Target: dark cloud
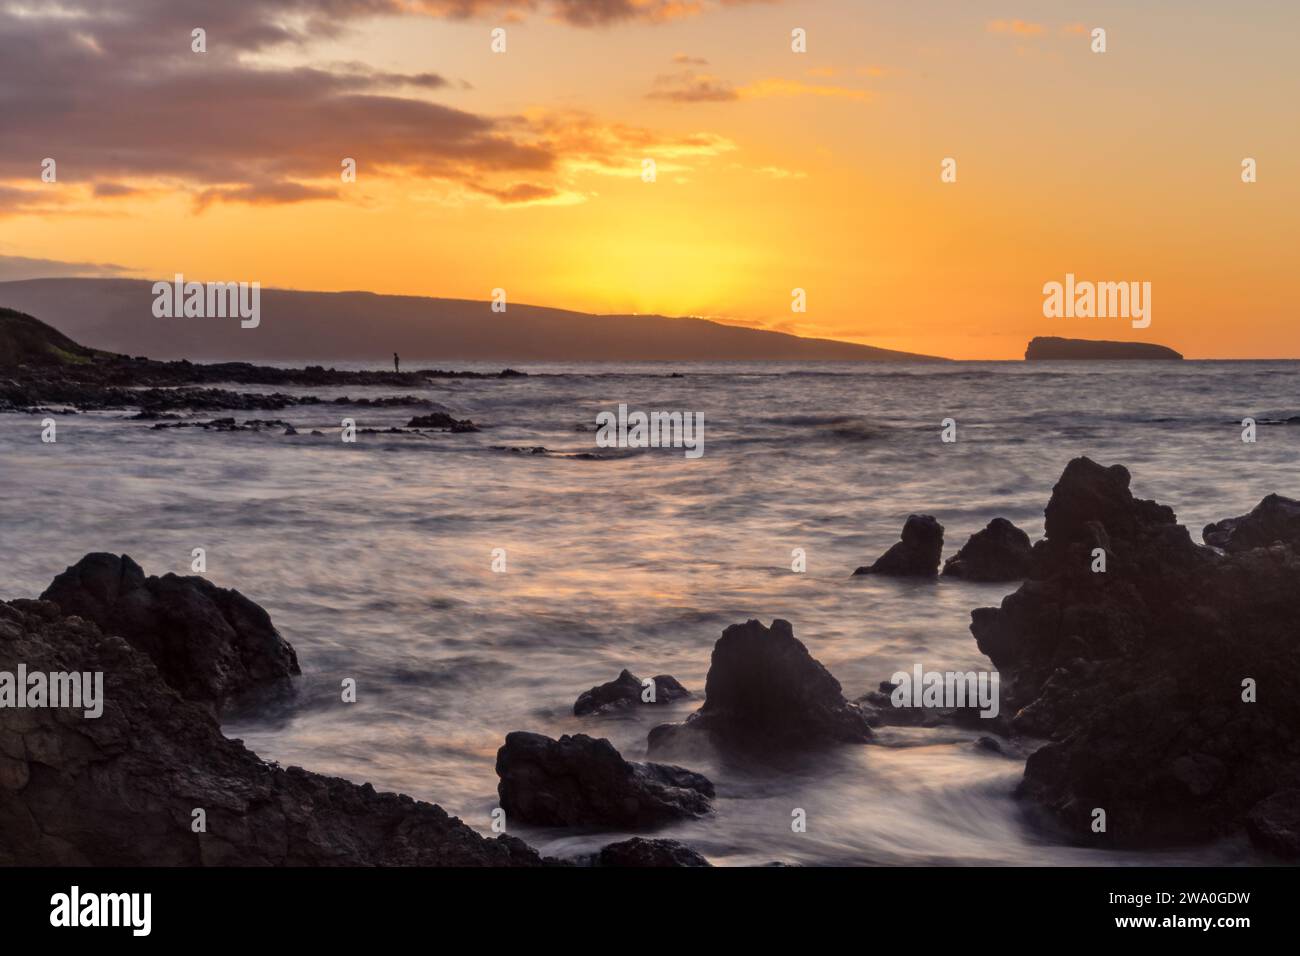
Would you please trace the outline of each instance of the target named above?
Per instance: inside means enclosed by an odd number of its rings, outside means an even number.
[[[178,187],[200,189],[199,207],[219,198],[248,202],[294,202],[331,194],[298,181],[338,176],[342,158],[351,157],[368,171],[400,170],[464,181],[495,171],[544,171],[553,167],[556,158],[498,120],[396,93],[395,86],[432,90],[448,85],[437,73],[394,74],[350,63],[339,69],[272,69],[247,65],[242,56],[272,45],[325,35],[338,29],[333,18],[392,9],[382,0],[322,0],[265,5],[231,0],[220,4],[146,1],[129,5],[82,0],[64,7],[79,16],[52,18],[16,15],[11,7],[0,8],[0,180],[37,182],[42,157],[56,158],[60,182],[74,185],[137,177],[174,180]],[[0,206],[11,210],[40,198],[11,191],[0,195]],[[190,51],[190,30],[197,24],[207,30],[207,54]],[[267,10],[294,14],[292,28],[279,23]],[[120,194],[120,187],[100,185],[96,195]]]
[[[60,183],[82,188],[86,196],[123,196],[143,178],[193,193],[198,209],[216,201],[267,203],[329,198],[339,192],[320,183],[338,177],[342,158],[356,159],[361,175],[403,173],[440,178],[509,195],[484,177],[545,177],[563,159],[550,132],[515,117],[490,117],[435,103],[419,95],[455,86],[439,73],[393,74],[359,63],[277,69],[255,64],[250,55],[341,36],[360,18],[405,14],[459,17],[534,13],[581,26],[668,19],[720,4],[712,0],[221,0],[66,0],[54,6],[0,4],[0,144],[0,213],[63,204],[21,185],[26,180],[39,187],[40,159],[56,158]],[[669,99],[731,99],[724,89],[701,86],[663,93]],[[205,29],[207,53],[191,52],[191,30]]]

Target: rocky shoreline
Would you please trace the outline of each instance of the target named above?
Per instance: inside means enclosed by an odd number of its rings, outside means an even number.
[[[367,407],[430,407],[431,401],[413,396],[388,396],[376,399],[236,391],[222,386],[237,385],[279,388],[384,387],[398,389],[423,389],[435,380],[527,377],[525,373],[508,368],[496,373],[426,369],[407,371],[348,371],[322,367],[284,368],[240,362],[193,363],[187,360],[161,361],[110,353],[84,347],[31,316],[0,307],[0,411],[39,414],[66,414],[94,411],[137,410],[136,418],[145,420],[175,417],[179,414],[218,411],[275,411],[298,406],[343,405]],[[445,431],[469,431],[473,427],[446,427]]]
[[[61,707],[25,707],[0,709],[0,865],[45,866],[324,866],[331,865],[538,866],[549,862],[513,836],[486,839],[437,806],[340,779],[265,763],[236,740],[223,737],[212,707],[212,692],[248,688],[250,680],[275,677],[246,668],[233,674],[221,666],[239,659],[252,637],[289,671],[297,669],[291,650],[239,596],[190,577],[114,590],[106,554],[87,557],[96,576],[79,598],[108,597],[108,604],[82,610],[130,621],[130,640],[46,599],[0,602],[0,671],[103,673],[105,690],[103,714],[95,720]],[[189,630],[185,648],[205,658],[171,658],[167,648],[177,623]],[[137,577],[125,557],[118,562],[129,578]],[[137,615],[133,606],[143,591],[146,608]],[[65,600],[68,589],[56,585],[54,597]]]
[[[699,759],[740,754],[750,765],[787,752],[884,744],[885,728],[957,728],[984,749],[1026,759],[1015,794],[1033,831],[1057,843],[1103,848],[1157,848],[1242,836],[1280,859],[1300,855],[1300,502],[1273,494],[1247,514],[1210,523],[1197,544],[1169,507],[1133,496],[1127,469],[1078,457],[1066,466],[1045,507],[1045,537],[1038,542],[997,516],[944,561],[944,525],[927,513],[908,516],[898,542],[855,575],[1015,585],[999,606],[972,610],[971,634],[1000,677],[1000,711],[984,716],[970,701],[901,708],[892,682],[850,696],[785,619],[728,626],[714,644],[701,704],[685,721],[654,725],[645,742],[653,762],[629,762],[598,732],[548,737],[525,728],[501,728],[497,789],[506,819],[541,827],[650,831],[679,820],[709,821],[719,784],[690,768]],[[219,730],[222,708],[290,688],[300,671],[296,653],[256,602],[197,576],[150,576],[126,555],[88,554],[55,579],[38,600],[0,602],[0,673],[102,672],[105,688],[102,716],[57,707],[0,705],[0,864],[555,865],[512,836],[487,839],[434,805],[303,770],[266,763]],[[155,362],[87,350],[34,319],[0,314],[0,411],[131,409],[153,429],[297,432],[284,419],[186,418],[204,410],[335,404],[414,408],[403,433],[474,432],[478,426],[411,396],[356,399],[234,392],[216,385],[419,387],[438,376],[482,376],[433,370],[391,373]],[[693,695],[668,673],[645,680],[628,670],[578,696],[572,714],[591,728],[641,707],[686,700]],[[697,852],[668,840],[637,837],[573,862],[603,865],[708,865]],[[192,828],[200,810],[207,829]]]
[[[1209,525],[1199,546],[1166,506],[1133,497],[1126,469],[1077,458],[1067,466],[1046,507],[1046,537],[1031,547],[1024,582],[997,607],[973,610],[971,632],[1001,676],[1003,714],[987,722],[971,707],[901,710],[890,702],[892,684],[851,700],[783,620],[729,626],[715,644],[702,704],[684,723],[656,725],[647,737],[648,752],[691,762],[707,752],[761,759],[793,750],[874,745],[883,726],[950,726],[978,732],[984,749],[1029,756],[1017,792],[1031,825],[1060,842],[1104,848],[1148,848],[1195,844],[1238,833],[1280,859],[1300,855],[1300,568],[1300,503],[1272,494],[1249,514]],[[0,863],[108,865],[557,865],[512,836],[487,839],[430,803],[267,762],[222,735],[217,717],[227,702],[285,687],[299,672],[297,656],[258,604],[198,576],[148,576],[130,557],[91,553],[57,577],[38,600],[0,602],[0,672],[103,672],[106,690],[100,718],[54,707],[0,707]],[[607,740],[582,733],[559,738],[517,730],[506,735],[496,761],[505,818],[534,826],[650,831],[675,820],[708,819],[716,784],[685,765],[627,762]],[[581,695],[573,708],[582,720],[600,722],[631,708],[684,699],[690,693],[668,674],[645,681],[626,671]],[[635,838],[573,862],[595,865],[708,865],[698,853],[671,840]],[[958,554],[989,556],[993,570],[1021,561],[1020,537],[995,521]],[[939,563],[931,540],[925,541],[925,562]],[[192,828],[201,809],[206,829]]]

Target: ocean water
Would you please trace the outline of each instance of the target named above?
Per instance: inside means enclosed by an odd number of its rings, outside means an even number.
[[[509,730],[605,735],[630,759],[644,759],[647,730],[659,722],[684,719],[699,703],[713,643],[728,624],[783,617],[854,698],[916,662],[932,670],[988,668],[968,630],[970,609],[998,603],[1013,586],[850,577],[894,542],[909,512],[933,513],[947,528],[946,557],[994,516],[1008,517],[1037,539],[1051,486],[1074,455],[1129,466],[1135,493],[1171,505],[1197,538],[1204,523],[1247,511],[1269,491],[1300,496],[1296,460],[1300,367],[1291,362],[1166,363],[742,364],[522,366],[529,378],[437,381],[416,393],[484,426],[480,434],[362,435],[354,445],[339,441],[340,418],[351,415],[363,427],[401,425],[417,410],[311,407],[233,415],[291,420],[300,434],[156,430],[117,411],[60,417],[57,444],[41,444],[39,417],[0,414],[0,597],[34,596],[86,551],[128,552],[150,573],[188,573],[191,548],[206,548],[209,579],[258,601],[297,650],[304,672],[292,699],[256,712],[227,715],[224,729],[265,758],[433,800],[486,833],[496,801],[495,753]],[[1065,845],[1030,825],[1011,794],[1024,762],[976,748],[972,731],[882,730],[880,745],[842,747],[771,767],[694,764],[718,785],[715,816],[657,832],[692,844],[717,864],[934,864],[1238,863],[1254,859],[1243,840],[1159,853],[1113,853]],[[592,431],[597,413],[617,408],[703,412],[705,455],[689,461],[680,449],[597,450]],[[573,699],[627,667],[642,676],[671,673],[698,699],[612,718],[574,718]],[[550,854],[587,853],[625,834],[544,830],[511,824],[510,831]],[[356,387],[282,391],[378,398],[401,390]],[[1240,441],[1243,416],[1261,421],[1255,445]],[[940,442],[941,420],[956,419],[958,442]],[[792,809],[807,811],[807,833],[791,832]],[[356,679],[358,701],[341,702],[342,679]],[[792,548],[805,549],[807,572],[791,572]],[[507,572],[492,572],[492,551],[506,549]],[[545,456],[494,448],[545,446]]]

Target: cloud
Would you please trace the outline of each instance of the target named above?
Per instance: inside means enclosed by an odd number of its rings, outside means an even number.
[[[532,205],[570,205],[584,202],[586,197],[578,193],[559,189],[553,186],[526,182],[519,182],[503,188],[494,188],[477,185],[469,185],[472,191],[491,197],[502,207]]]
[[[739,99],[739,94],[731,85],[710,75],[687,72],[657,76],[654,84],[654,88],[646,94],[647,98],[682,103],[713,102],[724,102]]]
[[[738,0],[233,0],[199,6],[174,0],[65,0],[57,4],[0,2],[0,216],[61,210],[83,212],[93,200],[126,196],[132,188],[191,195],[199,212],[217,203],[278,204],[346,197],[338,176],[343,157],[356,159],[359,176],[407,176],[440,180],[513,205],[559,196],[562,179],[576,168],[624,160],[628,143],[675,148],[671,140],[624,126],[602,131],[592,118],[582,118],[578,129],[562,132],[554,116],[538,127],[522,117],[485,115],[436,103],[428,97],[456,85],[437,72],[394,73],[360,63],[275,67],[270,52],[340,37],[358,20],[375,16],[420,15],[456,17],[538,14],[583,27],[627,21],[655,22],[737,4]],[[60,191],[41,190],[39,158],[56,158]],[[189,32],[198,24],[207,31],[207,53],[192,53]],[[532,188],[555,191],[520,198]]]
[[[31,187],[0,184],[0,217],[15,215],[35,213],[49,214],[57,211],[67,200],[67,194],[54,183]],[[37,177],[32,175],[31,179],[35,181]]]
[[[873,95],[871,91],[827,84],[819,84],[781,78],[768,78],[737,88],[728,82],[711,75],[686,72],[656,76],[652,90],[646,94],[646,98],[681,103],[721,102],[788,97],[813,96],[865,101],[871,99]],[[830,76],[835,74],[832,69],[828,74],[819,71],[818,75]]]
[[[677,64],[693,66],[704,66],[708,65],[708,60],[701,57],[696,57],[681,53],[674,54],[673,62]]]
[[[776,0],[414,0],[406,6],[434,15],[461,18],[482,18],[535,13],[578,27],[597,27],[626,22],[662,23],[700,15],[711,10],[780,1]],[[376,3],[377,6],[397,6],[399,0],[389,3]]]
[[[255,205],[279,205],[314,200],[337,198],[337,189],[317,187],[291,181],[269,181],[271,182],[248,183],[230,187],[215,187],[204,190],[195,197],[195,208],[201,211],[215,202],[240,203]]]
[[[346,77],[358,88],[399,88],[408,87],[429,90],[447,88],[454,85],[463,88],[467,85],[462,82],[454,84],[441,75],[430,72],[411,74],[378,71],[361,62],[349,61],[330,65],[328,72],[337,77]]]
[[[94,198],[120,198],[139,195],[143,190],[121,183],[115,182],[96,182],[93,187],[92,194]]]
[[[658,162],[660,171],[665,171],[665,162],[678,163],[690,160],[707,160],[735,149],[735,144],[725,137],[707,132],[666,135],[645,128],[619,123],[604,122],[588,113],[577,111],[535,111],[526,118],[531,126],[539,131],[542,144],[551,152],[562,157],[562,169],[569,172],[590,171],[616,176],[640,176],[642,159],[653,158]]]
[[[253,203],[294,202],[327,196],[321,180],[337,184],[341,159],[351,157],[372,174],[385,169],[466,182],[493,172],[543,171],[554,167],[556,157],[506,129],[509,122],[390,92],[395,85],[431,92],[448,84],[435,73],[394,74],[348,63],[336,71],[303,67],[276,69],[249,65],[242,57],[271,45],[332,33],[339,24],[317,20],[333,8],[345,14],[388,7],[387,0],[289,0],[276,9],[238,0],[204,7],[209,53],[192,53],[188,42],[194,14],[182,5],[144,0],[129,7],[81,0],[64,6],[82,13],[76,28],[96,41],[91,46],[71,34],[60,19],[14,15],[11,8],[0,6],[0,179],[13,185],[37,179],[33,156],[58,159],[60,181],[72,184],[128,179],[169,182],[180,190],[200,189],[199,209],[218,199]],[[0,199],[10,209],[30,198],[11,193]],[[292,27],[273,14],[296,13]]]
[[[0,281],[14,281],[27,279],[61,277],[111,277],[127,274],[131,271],[122,266],[102,263],[70,262],[47,259],[0,255]]]
[[[1006,20],[990,20],[986,25],[986,31],[991,33],[1004,34],[1009,34],[1022,37],[1027,37],[1043,35],[1047,32],[1047,28],[1041,24],[1029,22],[1020,19]]]

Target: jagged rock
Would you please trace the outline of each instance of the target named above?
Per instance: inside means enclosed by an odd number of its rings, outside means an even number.
[[[776,618],[769,629],[756,620],[726,628],[714,647],[706,682],[704,705],[680,725],[662,725],[651,730],[649,741],[652,752],[689,746],[691,738],[704,736],[713,744],[750,750],[775,750],[818,746],[838,742],[864,742],[873,736],[861,707],[844,699],[840,684],[794,635],[790,623]]]
[[[594,687],[580,695],[575,702],[573,711],[576,716],[605,713],[628,708],[641,704],[664,704],[689,697],[691,693],[674,678],[669,675],[658,675],[651,679],[654,683],[655,697],[654,701],[642,701],[644,688],[641,680],[625,668],[617,679]]]
[[[232,866],[413,865],[426,866],[539,865],[545,861],[515,837],[487,840],[435,805],[302,770],[268,765],[238,742],[224,738],[210,709],[183,697],[167,683],[149,656],[82,617],[63,616],[57,604],[20,599],[0,604],[0,671],[14,673],[21,662],[29,672],[102,672],[104,702],[100,718],[85,718],[83,709],[0,707],[0,866]],[[193,832],[194,810],[204,810],[206,832]]]
[[[942,551],[944,528],[933,516],[912,514],[908,517],[902,530],[901,541],[892,546],[870,566],[858,568],[853,574],[878,574],[904,576],[937,576]]]
[[[1249,514],[1208,524],[1203,531],[1203,540],[1208,544],[1232,553],[1267,546],[1277,542],[1287,543],[1294,549],[1300,552],[1300,501],[1270,493]]]
[[[220,588],[200,576],[147,576],[129,556],[92,552],[56,577],[40,598],[57,604],[65,614],[82,617],[144,652],[154,661],[166,681],[187,699],[217,704],[235,694],[301,674],[295,651],[277,632],[265,610],[237,591]]]
[[[540,734],[516,731],[509,734],[497,754],[498,794],[508,819],[544,826],[607,826],[631,829],[642,829],[710,813],[714,787],[704,776],[679,767],[653,763],[633,763],[624,759],[608,740],[583,735],[563,735],[558,741]]]
[[[1300,790],[1290,789],[1277,792],[1257,803],[1246,816],[1246,830],[1255,844],[1285,858],[1300,858]]]
[[[676,840],[633,838],[628,840],[607,845],[600,852],[595,861],[596,866],[629,867],[711,867],[710,863],[698,852]]]
[[[1045,509],[1045,528],[1048,544],[1058,548],[1088,537],[1087,526],[1093,522],[1101,525],[1111,537],[1127,538],[1157,533],[1165,526],[1178,528],[1173,509],[1149,500],[1134,498],[1129,488],[1131,476],[1123,465],[1102,466],[1083,456],[1068,462]]]
[[[1128,471],[1079,458],[1068,464],[1046,510],[1047,539],[1034,546],[1030,578],[998,608],[975,609],[970,626],[980,647],[1000,670],[1003,702],[1016,733],[1051,741],[1031,755],[1018,793],[1044,808],[1069,838],[1109,846],[1163,845],[1204,840],[1240,829],[1250,808],[1279,788],[1300,788],[1300,648],[1294,623],[1300,618],[1300,557],[1284,545],[1225,554],[1195,544],[1168,507],[1131,496]],[[1093,835],[1089,827],[1094,807],[1107,810],[1107,832]],[[1105,573],[1092,572],[1091,549],[1104,546],[1108,559]]]
[[[946,561],[942,574],[980,582],[998,582],[1022,579],[1027,576],[1031,560],[1031,545],[1028,535],[1005,518],[995,518],[982,530],[974,534],[960,550]]]

